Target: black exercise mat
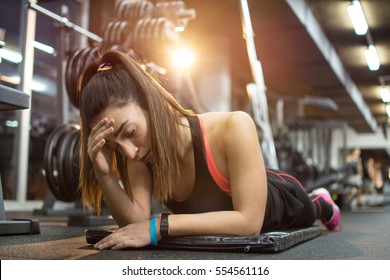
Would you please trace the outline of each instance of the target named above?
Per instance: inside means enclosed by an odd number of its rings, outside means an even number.
[[[202,251],[240,252],[247,253],[274,253],[283,251],[293,246],[321,235],[321,231],[320,227],[314,226],[307,228],[302,228],[265,232],[258,236],[254,237],[242,237],[220,236],[194,236],[172,237],[159,241],[157,246],[149,246],[144,248],[151,249],[191,250]],[[85,231],[87,243],[94,244],[106,236],[112,233],[114,230],[100,229],[88,229]]]

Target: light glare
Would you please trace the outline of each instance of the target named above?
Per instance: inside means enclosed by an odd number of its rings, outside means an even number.
[[[192,51],[188,49],[178,49],[172,53],[172,61],[175,66],[181,69],[187,69],[191,67],[193,65],[194,61],[194,55]]]

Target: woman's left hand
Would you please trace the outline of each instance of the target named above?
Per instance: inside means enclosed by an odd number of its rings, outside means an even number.
[[[151,241],[149,232],[150,224],[149,220],[140,223],[130,224],[119,229],[103,239],[96,243],[94,246],[97,249],[105,249],[110,248],[115,250],[120,249],[132,247],[135,248],[143,247],[149,245]]]

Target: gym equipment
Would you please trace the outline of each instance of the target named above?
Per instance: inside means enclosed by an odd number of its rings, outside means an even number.
[[[114,220],[110,217],[108,213],[104,213],[100,216],[93,215],[85,213],[80,202],[80,192],[78,188],[79,164],[79,149],[80,127],[76,124],[63,124],[54,129],[47,139],[44,155],[44,167],[46,179],[51,192],[46,198],[43,209],[34,211],[34,214],[68,215],[68,226],[96,226],[110,224],[115,224]],[[50,210],[54,203],[55,199],[65,202],[76,202],[76,208],[57,212]]]
[[[332,173],[332,168],[330,167],[331,149],[331,145],[333,134],[336,130],[340,130],[342,135],[342,143],[341,160],[345,164],[347,139],[347,129],[348,125],[345,121],[331,120],[317,120],[301,119],[289,124],[287,128],[279,129],[278,133],[275,138],[275,146],[278,159],[281,169],[299,179],[303,185],[314,181],[325,175]]]
[[[83,210],[81,205],[77,205],[75,209],[59,210],[54,210],[52,209],[56,200],[67,202],[72,202],[76,201],[80,198],[80,194],[78,191],[78,176],[79,154],[78,150],[79,132],[79,126],[75,124],[65,124],[56,127],[50,134],[46,142],[43,161],[44,161],[44,165],[45,177],[50,191],[47,194],[42,208],[34,210],[33,214],[37,215],[60,216],[74,214],[83,214]]]
[[[40,234],[40,226],[39,221],[35,220],[27,219],[17,219],[7,220],[6,218],[3,199],[3,194],[1,180],[1,175],[0,178],[0,235],[6,235],[29,234]],[[0,110],[8,110],[25,109],[29,107],[29,96],[23,92],[0,85]]]
[[[275,138],[275,144],[276,152],[278,159],[280,169],[292,175],[298,179],[303,185],[310,181],[316,180],[319,176],[319,171],[315,165],[307,163],[308,162],[299,151],[297,151],[292,142],[287,134],[283,133],[279,133]]]
[[[84,69],[84,67],[94,60],[97,56],[99,51],[99,47],[88,47],[76,49],[67,61],[65,68],[65,82],[66,90],[70,101],[77,109],[79,106],[79,102],[77,94],[77,81]]]
[[[73,77],[69,80],[73,83],[69,84],[69,81],[65,80],[65,76],[68,77],[73,74],[78,74],[81,72],[71,72],[67,74],[65,72],[65,68],[66,54],[69,53],[68,41],[66,37],[69,31],[74,31],[88,38],[91,45],[96,44],[98,45],[102,43],[103,39],[97,35],[79,26],[72,22],[66,17],[68,15],[64,4],[61,8],[61,16],[36,4],[26,0],[26,9],[31,9],[45,16],[53,21],[58,29],[56,49],[57,65],[57,101],[59,110],[58,111],[59,116],[58,121],[60,123],[65,123],[69,121],[69,111],[70,109],[68,100],[66,97],[66,89],[70,89],[71,93],[73,93],[76,86],[77,76],[75,81]],[[74,100],[77,100],[76,95],[68,94],[72,104]],[[82,64],[79,64],[80,67],[86,67]]]
[[[356,161],[352,161],[348,163],[347,163],[340,168],[327,175],[325,175],[312,182],[308,182],[305,184],[305,188],[308,193],[309,193],[318,188],[322,188],[322,187],[326,188],[330,185],[334,183],[336,183],[347,184],[347,180],[349,176],[353,174],[353,170],[356,166],[357,162]]]
[[[262,135],[261,139],[261,145],[264,157],[267,167],[274,169],[279,169],[274,140],[268,113],[268,105],[266,93],[266,86],[265,86],[261,63],[257,58],[256,49],[254,42],[254,35],[252,27],[248,4],[247,0],[240,0],[241,16],[243,35],[246,41],[248,56],[254,81],[255,82],[247,85],[247,92],[252,105],[253,114],[253,118],[256,124],[261,130]]]
[[[121,0],[123,1],[118,1],[115,7],[115,18],[119,20],[127,21],[133,24],[135,24],[139,19],[144,18],[151,18],[153,13],[153,4],[149,1],[139,1]]]
[[[344,164],[347,153],[347,130],[348,126],[347,122],[339,120],[323,120],[301,119],[294,122],[296,123],[289,124],[289,136],[296,150],[302,153],[303,157],[307,160],[309,159],[319,169],[320,173],[325,174],[329,173],[330,169],[331,147],[333,132],[339,130],[342,135],[342,142],[341,159]]]
[[[66,202],[74,202],[80,195],[77,190],[78,180],[78,154],[79,126],[74,124],[66,124],[58,127],[51,133],[47,140],[44,155],[44,168],[47,181],[49,187],[54,196],[59,200]]]
[[[58,15],[36,4],[29,1],[25,1],[26,8],[34,10],[39,13],[44,15],[62,25],[67,28],[71,30],[77,31],[78,33],[82,34],[92,40],[97,42],[101,42],[102,38],[91,32],[73,23],[67,18]]]
[[[165,52],[168,48],[178,42],[179,37],[177,33],[175,32],[173,24],[168,20],[164,18],[153,18],[149,19],[142,19],[138,21],[133,34],[134,45],[136,49],[141,49],[144,56],[150,57],[155,56],[153,57],[159,56],[161,52]]]
[[[160,2],[156,3],[156,5],[154,9],[154,13],[155,17],[162,17],[166,18],[173,23],[176,31],[183,31],[187,25],[189,20],[196,18],[196,13],[194,9],[186,9],[186,4],[182,1],[172,1],[170,2]]]
[[[290,229],[265,232],[255,237],[242,237],[220,236],[194,236],[172,237],[165,239],[159,241],[157,246],[148,246],[144,249],[156,249],[208,251],[230,252],[253,253],[274,253],[283,251],[293,246],[317,237],[321,234],[321,228],[313,226],[315,227]],[[94,244],[115,231],[113,229],[87,229],[85,232],[87,244]]]

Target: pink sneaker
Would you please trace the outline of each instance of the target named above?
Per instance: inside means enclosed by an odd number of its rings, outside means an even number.
[[[323,220],[321,220],[324,225],[329,229],[327,230],[333,230],[340,224],[341,216],[339,208],[336,204],[331,197],[329,191],[324,188],[320,188],[313,191],[312,194],[316,195],[319,198],[323,198],[325,202],[326,202],[332,206],[333,210],[333,214],[331,218],[327,221]]]

